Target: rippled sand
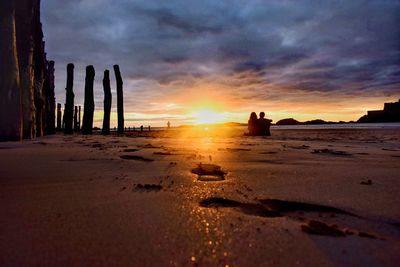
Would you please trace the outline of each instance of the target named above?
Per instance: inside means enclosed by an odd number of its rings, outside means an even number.
[[[242,266],[291,265],[314,266],[349,265],[396,266],[400,260],[400,129],[376,129],[306,130],[272,129],[272,137],[244,137],[242,128],[228,128],[199,127],[138,134],[134,133],[127,136],[50,136],[33,142],[15,143],[0,143],[0,199],[1,203],[0,234],[0,266],[31,265],[57,266],[61,265],[144,266]]]

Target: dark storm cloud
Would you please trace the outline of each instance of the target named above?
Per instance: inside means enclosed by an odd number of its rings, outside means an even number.
[[[120,0],[116,1],[96,0],[42,0],[42,12],[48,56],[56,61],[58,74],[57,87],[61,97],[63,92],[65,65],[69,62],[74,62],[81,74],[76,78],[82,80],[85,65],[92,64],[99,70],[96,77],[97,83],[101,81],[102,71],[116,63],[120,64],[125,79],[143,80],[140,84],[132,82],[131,92],[142,93],[142,102],[155,97],[162,97],[164,90],[169,89],[165,94],[182,92],[177,84],[213,76],[225,77],[233,79],[232,84],[244,87],[247,81],[252,90],[237,92],[243,98],[272,86],[305,91],[333,92],[337,90],[344,91],[349,95],[365,89],[377,93],[399,95],[400,43],[400,2],[395,0],[310,1],[257,1],[159,1],[141,0],[136,1]],[[140,92],[138,85],[147,86]]]

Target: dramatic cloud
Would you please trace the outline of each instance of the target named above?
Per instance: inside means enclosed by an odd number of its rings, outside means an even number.
[[[77,104],[83,104],[84,71],[86,65],[94,65],[97,72],[95,88],[97,118],[101,119],[102,101],[103,95],[101,82],[104,68],[112,69],[112,64],[119,64],[124,78],[126,109],[132,122],[139,120],[154,121],[175,120],[179,123],[185,121],[185,113],[199,101],[214,101],[231,114],[232,119],[243,120],[251,110],[265,110],[276,120],[287,116],[300,118],[355,119],[369,108],[379,108],[384,101],[396,100],[400,95],[400,2],[396,0],[309,1],[264,1],[260,0],[244,1],[158,1],[142,0],[138,1],[120,0],[111,1],[101,0],[42,0],[42,16],[48,57],[56,61],[57,102],[64,102],[65,73],[66,63],[73,62],[76,67],[75,88]]]

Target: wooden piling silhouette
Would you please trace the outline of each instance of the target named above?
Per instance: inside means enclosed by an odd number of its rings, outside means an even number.
[[[103,121],[102,134],[106,135],[110,133],[110,115],[112,103],[112,97],[110,83],[109,74],[109,70],[105,70],[104,73],[103,83],[104,97],[104,114]]]
[[[117,93],[117,105],[118,125],[118,133],[120,134],[124,133],[124,117],[123,98],[123,83],[118,64],[113,66],[114,70],[116,79]]]
[[[73,121],[74,131],[77,132],[79,131],[78,116],[78,108],[76,105],[74,108],[74,114]]]
[[[63,116],[64,122],[63,121],[64,126],[64,133],[67,134],[72,134],[73,132],[73,123],[74,101],[73,85],[74,73],[74,65],[70,62],[67,66],[67,74],[66,95],[66,100],[64,112],[64,118]]]
[[[93,122],[93,117],[95,105],[94,103],[93,86],[95,74],[94,66],[90,65],[86,67],[85,89],[84,110],[82,128],[82,133],[85,134],[92,134]]]
[[[82,119],[81,114],[81,106],[79,106],[78,109],[78,125],[79,131],[81,128],[81,117]]]
[[[36,137],[36,118],[35,95],[34,61],[34,57],[35,49],[34,44],[33,27],[34,29],[33,22],[34,6],[32,2],[26,1],[21,1],[20,3],[15,5],[15,14],[16,40],[19,69],[21,92],[21,100],[23,115],[23,138],[32,139]],[[13,3],[17,1],[9,1]]]
[[[61,103],[57,103],[57,125],[56,127],[57,131],[61,131],[62,127],[62,118]]]
[[[55,86],[54,65],[54,61],[49,61],[48,64],[48,71],[46,85],[46,91],[47,96],[46,103],[46,110],[47,118],[46,123],[47,121],[46,130],[46,134],[54,134],[55,132],[55,122],[56,118],[55,113],[55,95],[54,90]]]
[[[49,76],[51,67],[46,57],[45,48],[43,37],[42,25],[40,21],[40,0],[10,0],[6,1],[0,1],[0,37],[1,47],[0,58],[1,62],[0,77],[0,140],[19,140],[22,138],[32,139],[38,136],[54,132],[54,117],[51,121],[51,110],[54,114],[55,105],[54,102],[54,87],[51,86]],[[53,127],[50,126],[52,120]],[[20,134],[19,129],[23,132]]]
[[[21,95],[19,68],[17,54],[16,39],[15,16],[14,4],[13,1],[0,1],[0,34],[1,38],[0,45],[0,56],[1,60],[0,67],[0,141],[16,141],[22,139],[22,118]]]
[[[62,115],[62,122],[61,127],[64,131],[65,127],[65,111],[66,107],[65,109],[66,105],[64,103],[64,111]]]

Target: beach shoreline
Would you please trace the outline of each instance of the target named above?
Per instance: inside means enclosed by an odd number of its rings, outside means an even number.
[[[243,137],[243,127],[218,129],[203,127],[192,129],[176,129],[124,135],[52,135],[32,141],[0,143],[0,194],[2,206],[0,249],[0,266],[29,265],[49,265],[180,266],[212,266],[321,265],[325,266],[350,265],[394,266],[400,261],[400,211],[395,203],[400,203],[400,129],[290,129],[272,128],[272,137]],[[206,173],[200,177],[194,169],[202,167]]]

